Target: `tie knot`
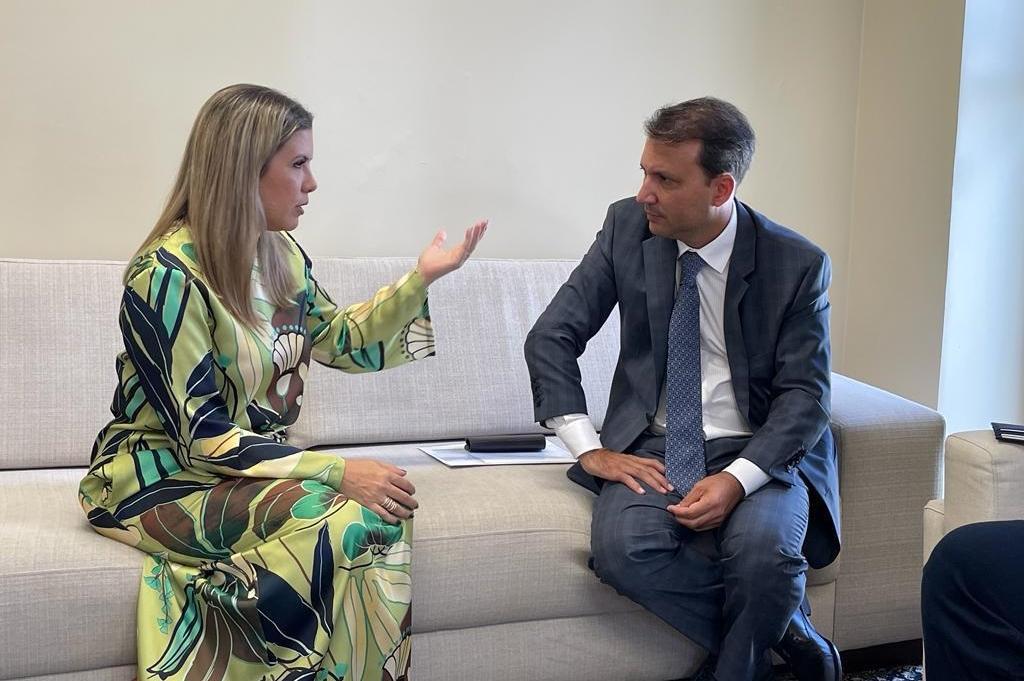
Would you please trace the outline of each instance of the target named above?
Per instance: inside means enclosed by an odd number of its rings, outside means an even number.
[[[687,250],[680,256],[681,268],[681,284],[685,284],[691,286],[695,284],[697,274],[706,263],[697,252],[692,250]]]

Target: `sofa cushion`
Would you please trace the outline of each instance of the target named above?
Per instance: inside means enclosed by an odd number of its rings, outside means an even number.
[[[109,262],[20,260],[0,259],[0,375],[5,379],[0,395],[0,413],[4,413],[4,436],[0,446],[0,469],[87,465],[91,447],[98,431],[111,418],[109,409],[116,385],[115,356],[122,348],[117,316],[122,287],[120,282],[124,264]]]
[[[430,286],[430,309],[436,337],[436,357],[388,371],[354,376],[313,364],[298,422],[290,430],[290,440],[299,446],[445,439],[480,434],[537,432],[523,345],[527,332],[574,267],[574,261],[518,261],[473,259],[457,272]],[[397,278],[415,264],[411,259],[317,259],[313,274],[338,304],[347,304],[368,298],[378,287]],[[599,427],[607,405],[607,393],[618,352],[618,316],[614,311],[605,327],[591,340],[581,360],[581,371],[590,413]]]
[[[592,495],[565,479],[565,465],[511,466],[448,469],[408,444],[341,449],[343,456],[384,458],[409,470],[421,505],[414,520],[414,632],[420,633],[550,619],[633,612],[639,607],[600,582],[587,567]],[[84,469],[0,471],[0,514],[7,519],[0,527],[0,546],[20,548],[0,553],[0,654],[7,678],[126,664],[134,655],[135,610],[142,554],[92,532],[77,503],[76,490]],[[42,640],[60,644],[60,659],[40,658],[36,642]],[[811,573],[808,585],[820,584],[825,573]],[[830,627],[830,612],[823,612],[825,625]]]
[[[575,265],[573,261],[521,261],[473,259],[458,272],[435,283],[430,290],[431,311],[436,335],[437,357],[377,374],[349,375],[313,363],[300,417],[289,434],[297,446],[439,439],[478,434],[539,432],[533,417],[532,399],[522,347],[528,330]],[[0,333],[0,374],[8,380],[0,394],[0,409],[7,417],[4,442],[0,445],[0,470],[86,465],[96,433],[110,418],[109,408],[116,385],[115,357],[123,348],[117,321],[123,263],[0,259],[0,318],[5,320]],[[315,260],[314,275],[340,306],[360,301],[414,266],[409,258],[328,258]],[[618,319],[615,312],[580,360],[590,414],[600,427],[617,352]],[[40,309],[40,300],[60,301],[57,310]]]
[[[638,607],[598,582],[586,567],[590,498],[564,478],[564,466],[498,467],[450,471],[406,444],[384,451],[367,448],[346,451],[346,456],[370,455],[391,460],[410,469],[421,505],[414,522],[414,631],[421,632],[549,618],[632,611]],[[122,664],[131,659],[141,553],[96,534],[87,525],[74,495],[83,469],[0,472],[0,511],[12,521],[0,525],[0,545],[23,547],[0,556],[0,656],[12,677]],[[34,640],[66,640],[59,662],[38,657]],[[61,633],[54,639],[55,621],[68,623],[56,627]]]
[[[0,679],[107,667],[130,662],[134,656],[136,602],[141,561],[139,552],[92,532],[77,501],[77,487],[85,469],[0,471],[0,511],[4,518],[0,531],[0,594]],[[42,649],[59,651],[59,655],[39,654]]]

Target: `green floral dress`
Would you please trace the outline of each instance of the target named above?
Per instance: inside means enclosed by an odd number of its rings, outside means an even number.
[[[261,296],[258,267],[254,269],[254,304],[262,323],[255,331],[236,322],[204,280],[186,227],[179,227],[130,264],[119,316],[126,351],[117,358],[118,385],[112,405],[113,420],[99,433],[79,499],[95,531],[146,552],[138,603],[138,679],[306,681],[404,679],[410,663],[411,523],[393,525],[339,493],[346,463],[336,455],[288,446],[284,429],[298,418],[310,358],[348,372],[378,371],[434,354],[425,283],[415,270],[377,292],[371,300],[345,309],[337,308],[312,276],[309,260],[288,234],[276,236],[286,240],[298,289],[294,305],[276,308]]]

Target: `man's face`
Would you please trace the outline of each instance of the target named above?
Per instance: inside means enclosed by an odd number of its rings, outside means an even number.
[[[691,245],[702,240],[709,229],[714,209],[722,204],[717,178],[709,179],[698,161],[702,145],[700,140],[689,140],[674,145],[648,139],[645,145],[640,162],[644,177],[636,197],[637,202],[643,205],[651,232],[656,235],[683,241]]]

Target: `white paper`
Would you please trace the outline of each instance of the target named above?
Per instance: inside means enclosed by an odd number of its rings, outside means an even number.
[[[565,463],[573,463],[575,460],[568,451],[548,439],[545,449],[539,451],[486,453],[482,452],[471,452],[465,449],[464,442],[419,447],[419,449],[449,467],[496,465]]]

